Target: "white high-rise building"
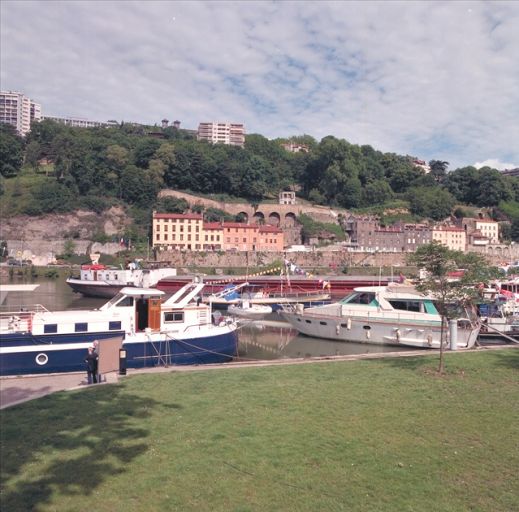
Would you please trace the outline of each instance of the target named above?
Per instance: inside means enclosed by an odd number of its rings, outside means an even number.
[[[219,143],[243,147],[245,142],[245,128],[243,124],[229,123],[203,122],[199,124],[198,131],[198,140],[205,140],[212,143]]]
[[[0,122],[10,124],[15,127],[20,136],[24,136],[30,131],[32,122],[41,120],[41,106],[33,101],[22,93],[9,91],[0,91]]]

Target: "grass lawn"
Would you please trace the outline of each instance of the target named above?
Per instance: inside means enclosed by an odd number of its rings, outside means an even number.
[[[210,371],[130,376],[120,384],[60,393],[7,409],[1,412],[2,470],[1,508],[5,511],[225,511],[507,511],[519,510],[519,349],[446,355],[447,376],[436,376],[437,356]]]

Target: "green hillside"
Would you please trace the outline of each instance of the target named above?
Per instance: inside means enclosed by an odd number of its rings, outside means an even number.
[[[430,162],[431,172],[427,173],[414,163],[415,157],[380,152],[368,145],[358,146],[329,135],[318,142],[308,135],[286,139],[270,140],[258,134],[247,135],[244,148],[197,141],[190,132],[178,129],[125,125],[109,128],[70,128],[47,120],[35,125],[25,140],[18,137],[9,125],[0,125],[0,154],[1,168],[0,191],[3,195],[1,213],[3,217],[22,214],[37,215],[53,212],[66,212],[82,208],[99,212],[115,204],[124,205],[138,226],[146,227],[152,210],[184,212],[190,205],[180,200],[159,199],[158,193],[165,188],[188,191],[210,197],[240,198],[252,204],[264,201],[275,201],[279,191],[293,186],[302,201],[366,213],[378,213],[388,224],[400,218],[411,221],[423,219],[441,220],[452,214],[463,215],[470,211],[485,209],[497,220],[512,220],[512,228],[505,236],[519,240],[519,180],[489,168],[464,167],[448,172],[448,162],[434,160]],[[289,153],[280,143],[291,140],[307,146],[309,152]]]

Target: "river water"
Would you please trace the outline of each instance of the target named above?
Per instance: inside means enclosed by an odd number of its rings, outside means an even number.
[[[382,346],[343,342],[338,342],[299,335],[297,331],[291,328],[289,324],[284,322],[278,314],[274,313],[262,321],[251,321],[239,329],[239,359],[244,360],[269,360],[372,353],[391,352],[403,350],[409,351],[409,347]],[[36,304],[41,304],[49,310],[69,310],[94,309],[103,305],[108,299],[88,298],[73,292],[65,281],[65,276],[55,279],[38,279],[30,282],[40,285],[35,291],[30,293],[16,292],[9,293],[5,302],[2,306],[2,310],[11,310],[23,308],[30,310]]]

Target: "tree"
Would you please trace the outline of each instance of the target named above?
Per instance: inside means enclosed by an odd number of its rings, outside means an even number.
[[[382,204],[387,201],[393,199],[393,193],[387,181],[381,180],[376,180],[366,185],[362,191],[362,203],[366,206],[370,206],[374,204]]]
[[[449,216],[455,205],[455,200],[451,194],[446,190],[437,187],[433,188],[423,187],[416,187],[408,190],[407,197],[410,203],[410,209],[413,214],[423,217],[427,217],[436,220],[442,220]]]
[[[0,175],[7,177],[15,176],[20,171],[23,161],[24,153],[23,155],[24,147],[23,139],[16,133],[15,128],[8,124],[0,123]]]
[[[437,182],[441,183],[445,177],[449,163],[449,162],[437,160],[431,160],[429,163],[430,171],[433,176]]]
[[[441,375],[445,372],[444,353],[444,337],[445,327],[450,318],[456,318],[460,316],[459,306],[468,307],[472,306],[478,297],[477,284],[498,276],[498,269],[489,266],[484,257],[476,253],[463,253],[459,251],[453,251],[436,241],[420,247],[408,257],[408,263],[426,271],[427,277],[416,286],[417,290],[429,294],[435,299],[437,308],[441,318],[440,353],[438,371]],[[463,267],[464,273],[461,279],[456,281],[449,279],[449,273]]]

